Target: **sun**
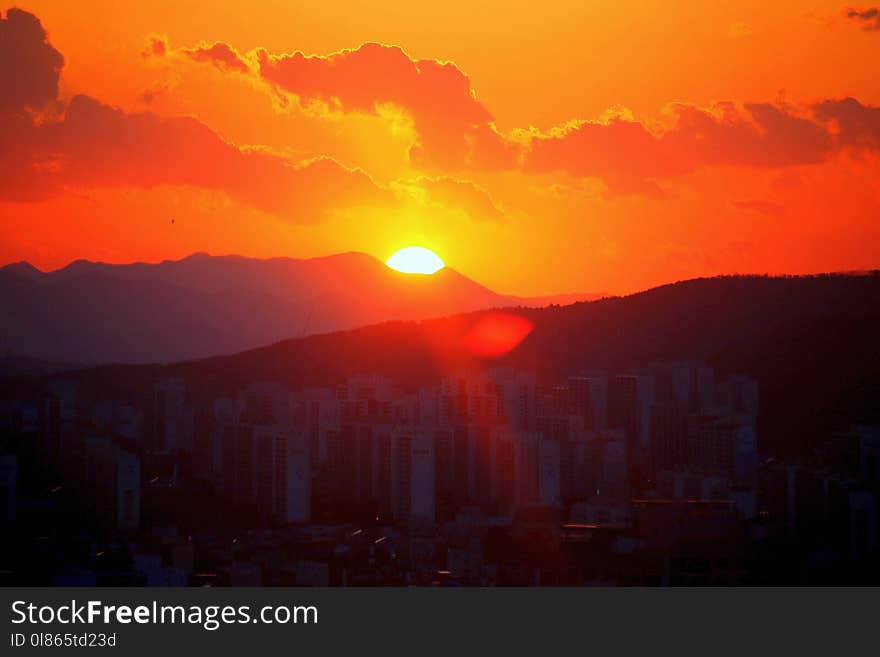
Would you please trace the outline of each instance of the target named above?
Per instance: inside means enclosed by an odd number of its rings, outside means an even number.
[[[430,275],[435,273],[445,266],[444,262],[432,251],[426,248],[417,246],[410,246],[397,251],[388,258],[385,264],[392,269],[402,273]]]

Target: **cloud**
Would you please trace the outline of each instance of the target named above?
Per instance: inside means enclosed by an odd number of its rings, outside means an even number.
[[[847,7],[843,9],[843,15],[848,19],[860,25],[866,31],[880,31],[880,7],[857,8],[853,7]]]
[[[212,46],[245,68],[249,56],[259,62],[255,73],[277,93],[290,94],[305,108],[317,103],[335,112],[354,112],[378,115],[389,105],[400,109],[411,119],[417,140],[410,151],[411,162],[424,170],[448,174],[473,170],[522,170],[535,173],[558,172],[604,180],[609,195],[645,195],[663,199],[665,192],[656,180],[688,174],[710,166],[778,168],[821,163],[842,148],[876,140],[864,127],[874,119],[865,116],[864,106],[807,106],[798,108],[783,104],[719,102],[707,108],[681,102],[666,107],[663,121],[655,125],[638,120],[618,109],[597,120],[574,120],[546,131],[531,129],[500,134],[489,111],[478,101],[470,80],[455,64],[431,59],[413,59],[400,47],[372,43],[326,55],[288,54],[274,55],[261,48],[244,57],[225,43]],[[836,135],[827,125],[833,113],[837,113],[846,130]]]
[[[848,147],[863,150],[880,151],[880,108],[864,105],[852,97],[842,99],[826,100],[815,105],[814,112],[817,118],[823,121],[831,122],[831,128],[836,136],[836,141],[840,147]]]
[[[603,180],[611,193],[657,195],[656,180],[684,175],[709,167],[726,166],[777,169],[822,163],[843,151],[880,152],[880,108],[864,105],[854,98],[831,99],[800,107],[763,103],[718,103],[708,108],[679,103],[667,107],[666,121],[659,125],[650,125],[620,113],[595,121],[574,121],[544,132],[532,130],[527,133],[523,169],[532,172],[562,172],[579,177],[591,177]]]
[[[216,42],[212,44],[205,42],[193,47],[183,47],[175,49],[171,47],[167,38],[163,35],[154,35],[147,36],[144,48],[141,52],[142,57],[146,59],[162,59],[168,57],[180,57],[200,63],[210,64],[223,71],[246,73],[250,71],[247,61],[233,48],[225,42]]]
[[[145,59],[154,58],[163,58],[169,53],[169,46],[167,37],[160,35],[148,35],[145,45],[141,52],[141,56]]]
[[[439,206],[461,210],[473,220],[494,221],[502,221],[506,218],[503,210],[498,206],[485,189],[468,180],[462,180],[447,176],[427,177],[423,176],[415,179],[395,181],[393,185],[398,192],[417,199],[426,206]]]
[[[791,114],[784,109],[770,104],[749,104],[741,106],[725,101],[707,109],[685,104],[673,104],[668,109],[670,120],[667,126],[655,130],[638,121],[615,116],[605,121],[576,121],[544,133],[534,133],[524,160],[525,169],[533,171],[565,171],[575,175],[623,180],[638,180],[683,175],[707,166],[718,165],[772,167],[821,162],[833,147],[832,137],[823,127],[808,119]]]
[[[180,52],[185,56],[197,62],[209,63],[221,70],[228,71],[236,71],[242,73],[248,73],[250,69],[244,58],[238,54],[236,50],[224,42],[216,42],[211,45],[203,44],[193,48],[181,48]]]
[[[851,99],[797,108],[786,104],[718,102],[707,108],[681,102],[667,106],[662,121],[654,125],[634,119],[628,112],[616,108],[597,120],[573,120],[544,132],[533,128],[503,134],[497,130],[492,114],[478,101],[468,76],[452,63],[429,59],[412,59],[401,47],[372,43],[326,55],[308,55],[301,52],[276,55],[259,48],[245,57],[225,43],[212,46],[245,68],[252,57],[258,64],[255,73],[277,94],[291,95],[306,109],[317,103],[333,112],[352,112],[379,115],[389,106],[400,109],[411,121],[417,139],[409,153],[412,164],[434,174],[461,174],[470,170],[520,170],[536,173],[558,172],[603,180],[610,196],[635,194],[664,199],[666,192],[656,181],[714,166],[777,168],[821,163],[843,148],[859,145],[876,148],[870,109]],[[828,124],[835,117],[843,128],[838,135]]]
[[[144,56],[181,58],[261,79],[273,92],[309,108],[317,104],[331,111],[387,116],[391,107],[407,116],[416,137],[409,153],[412,164],[431,174],[410,185],[428,204],[456,205],[475,218],[499,219],[503,214],[486,192],[466,180],[466,171],[513,170],[536,173],[559,173],[604,181],[607,195],[637,195],[665,198],[663,180],[715,166],[783,168],[821,163],[844,149],[880,151],[880,110],[849,98],[796,107],[787,104],[719,102],[707,108],[681,102],[667,107],[660,122],[645,122],[618,108],[595,120],[573,120],[545,131],[533,128],[501,134],[491,114],[477,98],[469,77],[452,62],[412,58],[400,47],[371,43],[326,55],[272,54],[261,48],[243,55],[224,42],[172,49],[164,36],[152,35],[147,40]],[[336,208],[341,203],[382,203],[394,194],[375,185],[362,171],[348,169],[329,159],[297,164],[275,153],[232,145],[196,119],[124,112],[83,95],[73,99],[64,114],[36,122],[28,113],[57,100],[59,74],[63,61],[35,16],[12,9],[0,23],[0,53],[3,59],[0,107],[5,108],[0,143],[8,155],[0,166],[0,197],[35,199],[67,185],[191,185],[223,190],[243,202],[305,222],[323,213],[319,203]],[[150,90],[141,99],[147,104],[156,94]]]
[[[365,43],[354,49],[343,50],[327,55],[308,55],[301,52],[274,54],[259,48],[252,55],[259,62],[256,75],[275,91],[295,97],[301,106],[308,107],[318,103],[335,112],[381,115],[384,108],[391,106],[402,112],[412,121],[418,139],[408,153],[412,162],[427,169],[461,169],[476,163],[482,166],[510,166],[516,158],[517,149],[507,147],[503,136],[494,128],[493,117],[477,99],[468,77],[453,63],[430,59],[412,59],[400,46]],[[226,43],[218,42],[213,45],[214,57],[201,54],[193,59],[216,64],[220,55],[227,68],[245,72],[248,59]],[[182,52],[189,53],[193,50],[183,48]]]
[[[64,64],[63,56],[48,41],[47,34],[37,17],[19,9],[12,8],[7,11],[6,17],[0,16],[0,113],[17,112],[27,109],[41,109],[57,97],[60,71]]]
[[[192,117],[165,117],[149,112],[133,113],[109,106],[84,94],[73,97],[63,111],[36,120],[30,111],[52,103],[63,106],[58,97],[58,77],[64,58],[48,43],[45,31],[36,16],[19,10],[9,10],[5,19],[0,19],[0,76],[2,80],[0,103],[0,200],[32,201],[46,198],[65,189],[99,187],[154,187],[162,185],[185,185],[223,191],[236,200],[295,222],[316,222],[342,206],[385,205],[394,200],[390,191],[379,188],[363,171],[348,169],[331,159],[320,158],[298,163],[261,149],[240,147],[228,142],[204,124]],[[167,53],[166,43],[156,36],[148,47],[154,55]]]
[[[294,164],[281,157],[260,150],[240,148],[225,141],[201,122],[189,117],[161,117],[152,113],[128,113],[81,94],[72,99],[63,118],[31,126],[19,132],[20,141],[12,144],[20,156],[21,166],[15,177],[0,179],[0,197],[9,200],[44,198],[64,188],[117,187],[121,186],[147,188],[163,185],[184,185],[224,191],[232,198],[290,221],[307,223],[322,219],[335,208],[346,205],[381,205],[389,201],[390,194],[379,188],[361,171],[348,169],[327,158]]]
[[[158,82],[144,90],[140,96],[140,100],[146,105],[150,105],[159,98],[165,96],[171,90],[172,86],[171,82],[164,81],[166,82]]]

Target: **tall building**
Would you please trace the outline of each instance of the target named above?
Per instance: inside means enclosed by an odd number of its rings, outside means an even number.
[[[608,375],[604,372],[588,372],[577,376],[569,377],[567,382],[570,389],[573,408],[574,412],[582,416],[584,420],[584,428],[588,430],[605,430],[608,425]]]
[[[666,469],[672,468],[677,465],[688,463],[688,458],[686,434],[688,412],[686,406],[681,403],[670,400],[653,404],[651,410],[651,470],[654,475]]]
[[[449,428],[438,428],[434,431],[435,487],[438,505],[438,512],[442,513],[453,507],[455,499],[456,483],[454,464],[454,431]]]
[[[172,453],[180,451],[189,452],[193,451],[195,421],[193,409],[187,404],[186,386],[181,379],[163,379],[155,385],[153,391],[152,406],[148,415],[150,419],[148,430],[147,449],[155,453]]]
[[[38,413],[38,436],[41,452],[47,456],[50,465],[61,470],[65,470],[65,461],[72,453],[77,415],[78,385],[73,381],[52,381],[47,384],[47,391],[42,397]]]
[[[435,516],[435,491],[433,434],[429,431],[404,427],[393,434],[392,493],[394,504],[393,510],[396,517],[401,520],[418,520],[434,522]]]
[[[240,405],[236,400],[224,397],[215,399],[209,407],[200,409],[195,415],[194,430],[193,475],[222,486],[223,462],[223,446],[233,439],[234,431],[240,415]]]
[[[297,420],[306,427],[309,439],[310,456],[313,474],[317,473],[320,463],[327,458],[327,431],[338,430],[339,416],[339,407],[334,390],[327,388],[307,388],[296,396],[297,402],[301,408],[301,415]]]
[[[94,426],[101,431],[109,432],[132,443],[141,443],[143,436],[143,414],[132,406],[118,401],[105,401],[97,402],[92,408],[91,419]]]
[[[246,422],[239,422],[224,443],[224,470],[223,481],[228,494],[236,503],[252,503],[256,496],[256,482],[255,465],[256,459],[255,444],[255,434],[257,425]]]
[[[650,433],[651,423],[651,408],[655,400],[655,377],[649,373],[633,373],[615,376],[609,394],[609,423],[612,428],[624,430],[626,437],[626,450],[630,471],[630,478],[637,482],[641,482],[650,470],[651,437]]]
[[[622,431],[607,431],[598,435],[597,439],[601,448],[601,479],[598,486],[599,494],[615,498],[628,497],[629,493],[629,487],[627,477],[629,466],[628,455],[628,444]]]
[[[586,445],[574,439],[568,439],[559,442],[560,453],[559,464],[560,500],[564,503],[569,503],[578,499],[582,499],[582,495],[577,495],[583,481],[581,470],[584,462],[584,454]]]
[[[505,368],[489,370],[489,375],[497,388],[500,405],[500,412],[513,429],[526,431],[534,429],[537,416],[537,382],[534,374]]]
[[[650,369],[655,379],[655,398],[658,403],[673,404],[682,407],[689,411],[694,411],[703,406],[710,405],[715,402],[715,391],[714,370],[700,362],[678,361],[654,363]]]
[[[557,506],[561,504],[560,469],[560,463],[561,453],[559,441],[543,439],[538,443],[538,503],[543,506]]]
[[[141,481],[140,460],[138,456],[123,449],[108,437],[100,436],[88,436],[85,442],[86,466],[86,488],[92,507],[105,526],[123,530],[136,530],[140,524],[140,489]]]
[[[751,417],[731,413],[728,408],[708,408],[690,415],[687,420],[686,453],[684,463],[714,473],[728,477],[736,484],[743,486],[755,486],[757,474],[757,439],[754,425]]]
[[[346,422],[337,430],[328,430],[327,435],[327,468],[329,489],[335,505],[359,502],[357,478],[359,473],[358,464],[359,455],[357,442],[359,425]]]
[[[275,424],[255,424],[241,422],[235,425],[234,430],[224,433],[223,456],[223,485],[227,495],[239,503],[255,504],[260,513],[280,523],[305,522],[311,518],[311,464],[308,433],[302,428],[293,428]]]
[[[493,444],[492,499],[499,504],[500,509],[512,512],[517,502],[518,477],[517,458],[518,447],[517,442],[517,434],[505,426],[497,428],[493,433]]]
[[[241,395],[242,413],[248,421],[261,424],[273,424],[288,427],[293,424],[291,394],[288,388],[283,384],[275,382],[255,382],[246,386]]]
[[[308,522],[311,514],[311,472],[308,435],[302,430],[294,430],[277,425],[259,426],[255,429],[256,455],[256,502],[259,509],[269,514],[277,521],[285,523],[296,522]]]

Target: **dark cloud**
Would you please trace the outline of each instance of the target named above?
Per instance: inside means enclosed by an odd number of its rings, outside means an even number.
[[[866,109],[827,106],[825,114],[839,113],[850,129],[838,135],[829,130],[826,117],[819,116],[819,107],[795,108],[777,104],[720,102],[708,108],[682,103],[670,105],[668,121],[660,128],[620,115],[601,121],[575,121],[546,132],[532,130],[506,135],[496,130],[492,115],[477,99],[468,77],[455,64],[429,59],[414,60],[399,47],[367,42],[359,47],[326,55],[287,54],[275,55],[257,49],[258,76],[279,91],[295,96],[304,106],[317,101],[336,111],[380,114],[384,105],[396,106],[412,120],[417,140],[409,152],[412,163],[427,170],[451,172],[519,168],[533,172],[563,172],[582,177],[594,177],[604,180],[610,194],[635,194],[663,197],[665,193],[655,180],[687,174],[709,166],[730,166],[779,168],[823,162],[840,148],[876,139],[862,128],[873,119],[842,115],[847,110]],[[221,60],[235,62],[247,69],[242,56],[225,43],[212,46]],[[204,55],[197,60],[214,62],[215,57]]]
[[[409,152],[411,163],[438,178],[474,170],[523,170],[529,172],[563,172],[574,176],[600,178],[606,185],[606,195],[638,195],[664,198],[667,192],[657,181],[715,166],[778,168],[819,164],[846,148],[880,149],[877,133],[877,108],[864,106],[854,99],[830,100],[810,106],[795,107],[787,104],[719,102],[707,108],[685,103],[671,104],[661,125],[651,125],[619,112],[601,121],[576,120],[547,131],[516,130],[509,134],[499,132],[489,111],[478,101],[468,76],[452,63],[429,59],[414,59],[398,46],[368,43],[327,55],[273,54],[259,48],[251,55],[258,63],[253,73],[271,86],[277,97],[292,96],[305,106],[318,102],[335,111],[382,115],[384,106],[396,107],[412,121],[416,139]],[[221,68],[248,71],[247,60],[230,46],[221,42],[181,52],[200,53],[192,58]],[[851,10],[861,21],[876,17],[876,10]]]
[[[216,42],[211,45],[205,44],[192,48],[181,48],[180,51],[183,55],[197,62],[205,63],[209,63],[221,70],[228,71],[237,71],[243,73],[247,73],[249,68],[246,62],[232,47],[225,43],[221,42]]]
[[[5,17],[0,16],[0,113],[18,112],[27,108],[39,109],[57,98],[60,71],[64,63],[62,55],[48,42],[47,34],[36,15],[14,8],[9,9]]]
[[[169,48],[167,40],[164,36],[158,35],[151,35],[146,38],[146,43],[141,53],[141,56],[146,59],[154,57],[161,58],[166,56],[169,51]]]
[[[166,95],[170,90],[172,85],[167,82],[159,82],[144,90],[140,96],[140,100],[146,105],[150,105],[159,98]]]
[[[47,35],[36,16],[13,8],[0,21],[0,145],[0,200],[29,201],[44,199],[64,189],[99,187],[153,187],[161,185],[186,185],[223,191],[237,200],[295,222],[317,221],[341,206],[387,204],[393,195],[375,185],[364,172],[347,168],[330,159],[318,159],[298,164],[265,150],[242,148],[230,143],[198,120],[188,117],[163,117],[150,112],[129,113],[84,95],[74,96],[60,115],[44,116],[38,121],[25,110],[58,101],[58,75],[64,59],[47,41]],[[147,48],[156,57],[168,52],[164,40],[154,36]]]
[[[880,31],[880,7],[857,8],[853,7],[847,7],[842,10],[845,17],[861,26],[865,31]]]
[[[22,125],[17,137],[6,137],[9,146],[19,155],[18,166],[0,181],[0,199],[27,200],[49,196],[63,188],[118,187],[122,186],[148,188],[163,185],[185,185],[224,191],[237,200],[295,222],[318,221],[340,206],[384,204],[390,195],[379,188],[361,171],[348,169],[329,159],[319,159],[296,165],[266,151],[242,149],[225,141],[201,122],[189,117],[161,117],[151,113],[127,113],[80,94],[72,99],[63,118],[38,124]]]
[[[830,127],[836,136],[836,141],[839,146],[875,151],[880,151],[880,108],[864,105],[854,98],[846,98],[834,100],[827,100],[815,105],[814,110],[817,119],[833,123]]]
[[[784,169],[790,167],[822,163],[840,152],[880,152],[880,108],[864,105],[852,98],[827,100],[800,108],[764,103],[737,104],[725,102],[708,109],[686,104],[672,105],[670,121],[663,127],[650,129],[646,124],[627,118],[616,117],[606,121],[573,122],[561,128],[531,135],[523,160],[524,170],[536,172],[559,171],[576,176],[601,178],[612,193],[634,193],[657,196],[653,181],[686,174],[711,166],[730,166]]]
[[[255,74],[278,92],[296,97],[302,104],[321,103],[335,111],[381,115],[387,105],[397,108],[411,120],[417,137],[409,156],[415,165],[443,174],[421,180],[431,201],[459,205],[472,215],[498,219],[499,209],[481,189],[448,174],[457,171],[519,169],[529,172],[557,172],[603,180],[610,195],[631,194],[664,197],[659,181],[714,166],[783,168],[820,163],[844,149],[880,151],[880,110],[848,97],[799,108],[779,104],[722,102],[708,108],[683,103],[671,105],[662,126],[649,125],[619,113],[603,121],[575,121],[548,131],[518,131],[506,136],[496,129],[491,115],[477,99],[468,77],[454,63],[412,58],[399,47],[372,43],[327,55],[271,54],[261,49],[245,58],[224,42],[171,50],[163,36],[149,37],[145,53],[149,57],[181,56],[225,70]],[[0,95],[0,146],[5,150],[0,170],[0,197],[21,199],[38,198],[66,186],[147,186],[181,184],[223,190],[243,202],[305,222],[342,203],[383,203],[390,196],[360,171],[348,169],[329,159],[298,165],[265,150],[238,148],[195,119],[123,112],[84,95],[73,98],[63,116],[36,122],[24,110],[42,107],[57,99],[62,56],[50,45],[37,17],[19,10],[10,10],[0,21],[1,88]],[[855,10],[864,21],[872,10]]]
[[[380,106],[390,105],[401,109],[413,122],[419,140],[410,153],[414,162],[427,167],[458,168],[472,159],[475,141],[492,136],[482,133],[492,122],[492,116],[477,99],[468,78],[455,64],[431,59],[414,60],[399,47],[366,42],[356,49],[340,51],[329,55],[308,55],[298,52],[292,54],[272,55],[263,50],[259,51],[259,73],[262,78],[282,91],[297,96],[303,104],[317,101],[344,112],[378,113]]]
[[[534,136],[525,155],[524,166],[529,171],[563,171],[576,175],[622,181],[633,181],[683,175],[704,167],[718,165],[765,167],[778,167],[822,162],[834,148],[834,141],[826,129],[808,118],[797,116],[780,107],[768,104],[750,104],[739,106],[732,103],[720,103],[709,109],[683,104],[671,105],[671,121],[667,127],[658,131],[649,130],[645,124],[630,119],[614,118],[605,122],[576,122],[559,129]]]
[[[379,115],[386,106],[394,107],[412,121],[418,139],[408,153],[413,163],[429,170],[460,170],[468,168],[508,168],[515,166],[520,148],[510,143],[496,130],[491,114],[477,99],[469,79],[454,63],[428,59],[415,60],[398,46],[367,42],[359,47],[325,55],[307,55],[301,52],[274,55],[260,48],[255,53],[258,64],[256,75],[271,86],[279,97],[294,96],[303,107],[318,102],[335,111]],[[248,72],[247,60],[227,43],[218,42],[209,47],[181,48],[180,52],[196,61],[210,63],[222,69]]]

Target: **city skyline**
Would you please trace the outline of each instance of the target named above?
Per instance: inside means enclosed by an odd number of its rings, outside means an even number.
[[[0,379],[0,522],[11,538],[0,548],[0,584],[66,586],[589,586],[867,584],[877,581],[880,418],[877,414],[876,330],[880,274],[804,277],[727,277],[684,282],[628,297],[513,311],[487,310],[431,320],[394,322],[290,340],[232,355],[162,364],[61,367],[54,371],[6,372]]]
[[[737,585],[763,583],[839,581],[856,576],[847,569],[868,566],[877,546],[875,493],[880,427],[852,424],[819,442],[825,456],[782,460],[760,443],[756,420],[761,412],[757,381],[743,373],[722,377],[700,362],[665,362],[622,372],[588,370],[556,382],[539,383],[533,372],[504,368],[453,372],[436,384],[407,391],[383,374],[358,374],[332,387],[291,388],[279,382],[252,382],[230,396],[207,398],[180,379],[160,378],[138,399],[99,399],[85,385],[61,376],[49,382],[37,408],[4,401],[1,430],[34,436],[51,483],[44,492],[64,509],[87,503],[88,516],[73,526],[94,536],[94,554],[73,552],[36,567],[20,556],[13,581],[73,585],[408,585]],[[7,524],[17,522],[25,543],[32,512],[15,499],[17,472],[32,478],[31,464],[6,457],[0,479]],[[761,551],[779,540],[791,556],[772,558]],[[830,565],[809,561],[829,548],[838,552]],[[786,558],[802,559],[799,573],[783,566]],[[271,556],[282,545],[285,557]],[[23,494],[36,493],[29,481]]]
[[[429,583],[437,579],[482,585],[560,576],[550,565],[537,563],[535,572],[489,575],[482,567],[485,551],[467,540],[443,554],[440,536],[486,522],[498,528],[518,528],[524,513],[550,513],[548,531],[560,522],[564,532],[639,532],[632,519],[648,498],[656,509],[704,502],[732,522],[756,521],[759,515],[757,438],[758,390],[754,380],[742,375],[719,381],[703,363],[665,363],[618,375],[595,369],[550,385],[540,385],[532,373],[505,368],[452,373],[437,385],[406,392],[383,374],[356,375],[332,387],[292,390],[282,383],[253,382],[230,397],[203,400],[180,379],[159,379],[142,401],[104,400],[85,402],[89,390],[63,377],[50,382],[37,410],[15,405],[4,407],[5,430],[34,433],[47,467],[64,483],[51,488],[56,495],[80,496],[91,506],[89,523],[99,542],[117,534],[129,536],[133,582],[143,577],[147,585],[209,581],[228,571],[229,583],[273,584],[280,573],[240,556],[212,573],[205,570],[207,545],[236,530],[236,526],[195,521],[175,527],[168,539],[188,556],[167,558],[155,552],[156,533],[175,513],[154,508],[163,493],[175,500],[206,484],[217,501],[231,509],[250,509],[249,527],[299,532],[305,546],[345,535],[345,545],[366,531],[375,546],[388,542],[388,550],[408,552],[407,562],[363,570],[361,565],[338,572],[331,558],[314,556],[296,563],[296,584]],[[99,583],[82,564],[69,571],[56,571],[54,583]]]

